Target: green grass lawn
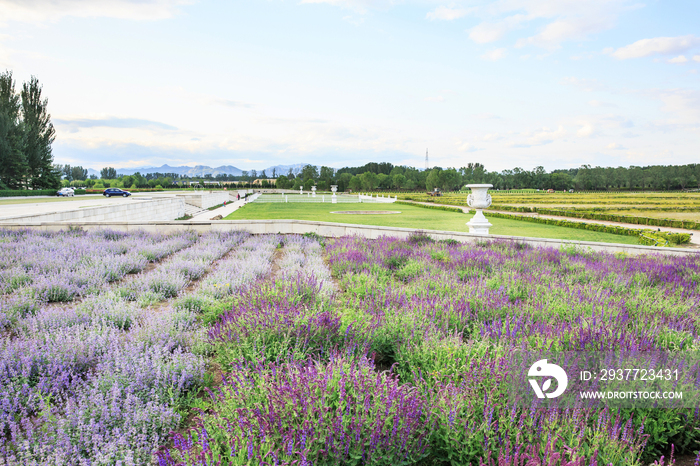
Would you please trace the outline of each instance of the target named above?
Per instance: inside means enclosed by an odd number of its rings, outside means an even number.
[[[253,202],[227,216],[224,220],[263,219],[292,219],[409,228],[425,230],[441,230],[463,232],[468,232],[468,228],[465,224],[471,219],[472,215],[424,208],[401,204],[379,204],[369,203],[355,204],[303,203],[257,203]],[[639,244],[636,237],[618,235],[585,230],[496,218],[488,218],[493,225],[490,234],[517,236],[630,244]],[[372,210],[382,210],[401,211],[400,214],[358,215],[348,214],[332,214],[333,211],[354,211],[363,211]],[[484,213],[488,217],[488,210]]]

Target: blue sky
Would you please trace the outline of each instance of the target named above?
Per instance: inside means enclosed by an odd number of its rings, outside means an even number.
[[[488,170],[543,165],[547,170],[591,164],[604,166],[695,163],[700,162],[700,1],[555,0],[439,1],[427,0],[249,0],[245,1],[121,0],[0,0],[0,69],[12,69],[19,82],[35,74],[42,83],[57,132],[54,153],[56,161],[94,168],[172,165],[234,165],[245,170],[303,162],[339,167],[379,160],[422,167],[427,147],[432,165],[460,167],[470,162],[482,162]]]

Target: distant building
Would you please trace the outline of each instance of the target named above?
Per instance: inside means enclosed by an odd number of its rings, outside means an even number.
[[[254,185],[262,185],[263,183],[263,181],[265,181],[271,185],[276,185],[276,179],[256,179],[251,183]]]

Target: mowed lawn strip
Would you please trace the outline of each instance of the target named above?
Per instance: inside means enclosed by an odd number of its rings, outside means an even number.
[[[355,204],[307,203],[258,203],[252,202],[229,215],[223,220],[290,219],[407,228],[427,230],[436,230],[468,232],[468,228],[465,224],[471,219],[472,215],[429,209],[401,204],[360,203]],[[531,237],[629,244],[638,244],[637,238],[628,236],[518,221],[509,219],[489,218],[493,226],[489,233],[496,235],[501,235]],[[388,210],[401,212],[401,214],[384,214],[370,215],[348,214],[331,214],[335,211],[369,211]],[[488,217],[488,210],[484,213]]]

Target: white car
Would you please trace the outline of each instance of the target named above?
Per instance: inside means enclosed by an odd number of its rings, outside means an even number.
[[[74,194],[74,189],[69,187],[66,187],[61,189],[56,192],[56,195],[60,197],[63,196],[68,197],[72,197],[76,194]]]

